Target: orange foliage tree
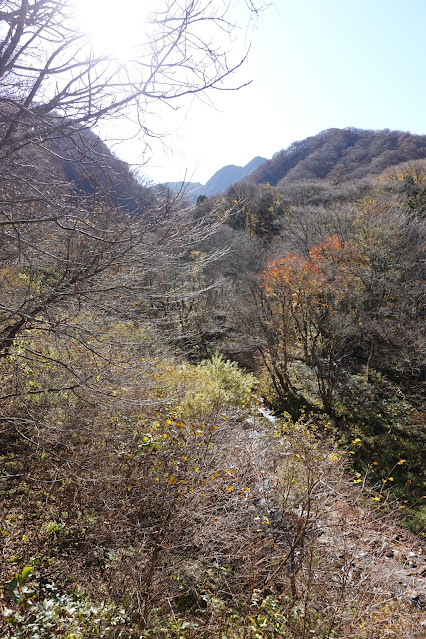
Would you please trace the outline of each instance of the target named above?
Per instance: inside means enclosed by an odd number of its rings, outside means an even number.
[[[301,387],[305,398],[307,381],[311,388],[309,401],[322,404],[323,409],[332,414],[335,391],[346,372],[364,369],[368,378],[371,368],[384,372],[397,370],[402,382],[419,378],[424,370],[424,330],[421,292],[424,288],[424,229],[421,222],[388,205],[380,207],[364,204],[352,216],[349,224],[344,231],[332,233],[312,246],[298,247],[299,252],[271,258],[262,274],[258,303],[265,337],[262,355],[279,397],[300,396]]]
[[[262,288],[263,292],[262,300],[263,308],[268,317],[268,342],[269,366],[285,380],[282,390],[296,390],[297,384],[295,372],[298,364],[302,363],[314,371],[321,401],[325,410],[332,410],[332,398],[339,368],[338,364],[347,357],[354,319],[347,291],[359,287],[359,268],[364,266],[365,260],[354,246],[335,233],[325,241],[313,247],[306,258],[292,254],[270,260],[263,274]]]

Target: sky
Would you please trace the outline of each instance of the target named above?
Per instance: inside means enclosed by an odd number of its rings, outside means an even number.
[[[242,4],[235,14],[240,27],[240,40],[232,46],[241,48],[250,43],[249,58],[233,79],[236,84],[251,81],[250,85],[236,91],[211,93],[212,107],[196,99],[177,112],[164,117],[164,127],[169,133],[163,141],[154,142],[149,155],[143,155],[143,146],[132,140],[114,147],[118,156],[134,164],[144,164],[140,171],[155,182],[187,180],[204,183],[221,167],[228,164],[244,165],[257,155],[268,158],[292,143],[330,128],[396,129],[426,135],[426,83],[424,79],[424,66],[426,62],[426,0],[275,0],[246,31],[247,16]]]

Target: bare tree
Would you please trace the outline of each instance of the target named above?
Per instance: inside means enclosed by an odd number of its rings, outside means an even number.
[[[70,132],[82,126],[94,126],[104,118],[131,113],[146,135],[155,134],[148,121],[148,114],[162,102],[177,108],[185,96],[201,93],[209,89],[223,89],[225,80],[242,64],[242,60],[230,61],[231,55],[217,42],[233,29],[227,17],[228,3],[198,0],[182,3],[175,0],[163,0],[147,19],[145,32],[131,60],[124,62],[94,50],[89,38],[80,31],[71,0],[7,0],[0,3],[3,40],[0,44],[0,125],[1,133],[0,150],[3,156],[28,142],[45,140],[66,129]]]
[[[193,270],[193,262],[181,260],[190,246],[213,231],[208,218],[189,224],[187,215],[174,200],[151,198],[122,165],[88,129],[106,118],[124,115],[135,119],[144,135],[154,135],[148,116],[160,103],[177,107],[186,96],[226,87],[224,81],[242,62],[230,63],[228,53],[215,42],[214,32],[222,36],[230,31],[226,4],[195,0],[182,4],[174,0],[162,2],[147,21],[147,33],[128,63],[95,52],[88,37],[79,31],[72,3],[64,0],[13,0],[0,2],[0,132],[0,163],[3,175],[0,181],[0,366],[3,383],[1,420],[7,432],[25,424],[48,425],[51,407],[40,397],[70,393],[94,404],[101,398],[104,402],[114,396],[113,365],[128,366],[132,354],[119,348],[120,332],[114,325],[119,321],[140,323],[145,300],[158,298],[149,283],[158,283],[158,273],[177,272],[183,283],[185,269]],[[188,285],[174,292],[174,308],[178,306],[180,292],[188,301]],[[131,190],[117,196],[117,183],[128,182]],[[105,375],[109,381],[103,385],[94,383]],[[132,200],[130,210],[125,201],[129,192]],[[69,177],[76,166],[78,176]]]

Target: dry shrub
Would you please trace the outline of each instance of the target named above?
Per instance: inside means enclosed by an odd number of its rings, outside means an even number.
[[[5,581],[26,565],[33,565],[32,583],[35,594],[25,614],[33,614],[50,595],[47,587],[53,584],[70,597],[114,604],[116,611],[125,610],[109,636],[166,638],[219,637],[255,639],[281,637],[421,637],[421,629],[414,591],[418,583],[413,576],[411,586],[401,586],[408,573],[404,564],[410,537],[391,522],[394,516],[358,488],[346,474],[347,456],[332,448],[312,422],[304,418],[295,424],[287,417],[271,423],[253,409],[250,417],[228,399],[218,403],[217,376],[204,386],[205,413],[216,420],[200,421],[193,412],[183,410],[196,374],[196,366],[183,376],[180,363],[145,366],[152,376],[151,385],[144,384],[144,403],[134,401],[135,387],[118,395],[116,407],[75,400],[73,429],[61,428],[61,449],[54,453],[27,441],[19,456],[8,460],[25,465],[13,480],[9,478],[3,501]],[[239,370],[236,378],[244,380],[236,396],[247,405],[246,383]],[[87,617],[86,630],[94,633],[92,621]]]

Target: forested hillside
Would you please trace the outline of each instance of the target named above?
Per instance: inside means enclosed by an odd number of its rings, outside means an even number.
[[[118,61],[94,56],[91,46],[74,47],[82,38],[62,1],[40,2],[8,2],[1,15],[7,30],[0,51],[0,441],[1,636],[7,639],[155,638],[302,639],[402,637],[420,639],[424,633],[424,481],[426,336],[425,331],[425,246],[426,166],[418,135],[348,131],[337,133],[338,140],[368,141],[365,159],[344,180],[324,179],[313,170],[299,178],[236,183],[222,196],[207,198],[192,208],[166,190],[144,186],[89,128],[133,104],[145,135],[152,132],[143,118],[156,104],[219,86],[234,69],[227,54],[203,45],[200,16],[222,32],[222,19],[202,3],[168,3],[167,14],[153,14],[154,33],[137,60],[138,84]],[[343,143],[333,144],[334,131],[294,145],[306,160],[328,140],[344,165]],[[398,146],[395,167],[374,165],[371,148],[376,138],[378,159]],[[324,177],[332,174],[337,161],[324,167]],[[186,71],[172,82],[169,69]]]
[[[294,142],[290,147],[275,154],[272,159],[265,162],[251,175],[251,180],[257,183],[269,183],[274,186],[280,183],[286,184],[301,179],[327,178],[336,182],[358,179],[373,174],[380,174],[389,166],[416,159],[426,158],[426,136],[413,135],[405,132],[384,130],[378,131],[348,128],[346,129],[330,129],[301,141]]]

